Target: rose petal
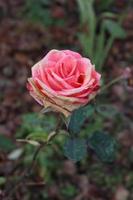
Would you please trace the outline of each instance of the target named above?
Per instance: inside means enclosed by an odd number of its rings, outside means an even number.
[[[66,88],[71,89],[73,87],[66,82],[65,81],[65,80],[60,77],[53,71],[51,72],[55,80],[59,82],[59,83],[63,85],[63,88]]]
[[[57,62],[65,56],[65,53],[62,51],[60,51],[55,49],[50,51],[49,52],[45,57],[44,56],[45,60]]]
[[[46,92],[52,96],[55,96],[57,94],[56,91],[55,91],[49,87],[37,78],[36,79],[37,81],[42,88],[44,90],[41,90],[45,92],[44,93]]]
[[[79,53],[71,51],[72,50],[63,50],[63,52],[67,55],[73,56],[73,57],[78,59],[82,57],[81,56]]]
[[[83,86],[78,88],[74,88],[67,90],[69,89],[64,89],[63,91],[59,91],[59,94],[62,95],[66,96],[75,94],[81,92],[83,90],[88,88],[87,84],[86,86]]]
[[[75,71],[77,62],[76,59],[71,56],[66,55],[66,56],[62,58],[59,62],[57,62],[56,66],[55,66],[57,70],[56,69],[57,75],[61,75],[62,78],[68,77],[72,75],[74,72]]]
[[[85,75],[84,83],[82,84],[85,84],[90,81],[91,77],[91,74],[94,67],[91,63],[89,59],[85,58],[81,58],[83,59],[79,59],[77,62],[77,66],[80,72],[80,73]]]
[[[43,103],[42,99],[37,96],[35,92],[31,92],[30,90],[30,95],[41,105],[43,105]]]
[[[62,85],[53,78],[50,73],[47,73],[46,77],[47,75],[47,80],[49,81],[47,81],[49,86],[53,89],[53,90],[58,91],[62,90]]]

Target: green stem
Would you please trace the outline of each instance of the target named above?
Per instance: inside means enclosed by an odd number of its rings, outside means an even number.
[[[96,48],[95,53],[94,62],[96,66],[96,70],[97,68],[100,72],[101,69],[100,64],[100,62],[102,58],[104,53],[104,49],[105,37],[105,30],[103,25],[102,23],[101,28],[99,35],[97,37]]]
[[[36,149],[32,159],[31,163],[27,169],[25,170],[24,170],[23,174],[18,181],[17,180],[13,188],[12,187],[5,191],[6,196],[7,200],[11,200],[10,199],[21,184],[24,183],[26,178],[29,177],[34,167],[38,156],[41,150],[48,145],[51,140],[57,135],[60,129],[62,121],[61,117],[59,115],[59,118],[56,129],[55,130],[53,135],[52,133],[46,142],[40,142],[40,144]]]
[[[106,45],[104,53],[101,59],[101,61],[99,65],[99,70],[100,72],[104,64],[108,54],[113,44],[114,40],[114,36],[111,36],[108,41],[107,45]]]
[[[97,25],[96,17],[94,9],[94,0],[77,0],[80,11],[80,22],[82,25],[86,25],[87,31],[87,33],[82,32],[83,36],[81,37],[80,38],[82,46],[83,44],[83,49],[86,55],[90,57],[91,58],[93,58],[94,48],[95,37],[96,31],[96,23]]]
[[[101,93],[102,93],[108,88],[117,82],[118,82],[124,79],[124,77],[122,75],[114,79],[101,88],[100,94]]]

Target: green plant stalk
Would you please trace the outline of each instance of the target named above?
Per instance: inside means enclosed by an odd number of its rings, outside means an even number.
[[[105,62],[109,52],[113,44],[115,39],[117,39],[112,35],[111,35],[106,45],[103,56],[101,58],[99,65],[99,70],[101,71],[103,66]],[[123,20],[126,15],[125,13],[122,15],[121,15],[118,21],[119,24],[121,24]]]
[[[85,0],[77,0],[78,5],[80,10],[80,20],[82,25],[85,21],[87,21],[86,15],[85,12],[85,7],[83,1]]]
[[[85,33],[82,34],[85,34],[81,36],[80,39],[81,43],[82,43],[85,54],[91,58],[93,58],[94,45],[95,39],[96,22],[97,24],[96,19],[96,18],[93,6],[94,0],[88,0],[90,1],[84,0],[77,0],[79,6],[80,12],[80,18],[81,18],[80,20],[82,25],[87,25],[87,31],[89,32]]]
[[[22,183],[24,183],[26,178],[29,177],[35,165],[37,158],[39,154],[42,149],[47,147],[48,144],[49,146],[50,141],[58,134],[62,124],[62,119],[60,118],[60,114],[59,116],[59,120],[57,124],[57,126],[55,130],[52,134],[50,134],[46,142],[40,142],[40,143],[37,147],[33,155],[33,156],[32,160],[30,164],[26,170],[25,169],[21,178],[20,176],[20,178],[16,183],[13,188],[13,190],[11,186],[11,188],[8,189],[10,190],[5,191],[7,199],[7,200],[11,200],[10,199],[14,193]]]
[[[115,39],[114,36],[110,36],[109,40],[108,41],[103,54],[100,60],[98,68],[99,68],[99,71],[101,71],[106,59],[111,48]]]
[[[94,45],[95,41],[96,29],[96,23],[97,25],[96,21],[96,18],[93,6],[94,0],[89,0],[88,3],[88,24],[89,22],[88,26],[90,33],[89,31],[90,35],[90,43],[87,45],[89,45],[90,53],[90,58],[93,58],[94,56]]]
[[[112,4],[114,0],[105,0],[107,1],[104,0],[100,2],[101,5],[100,6],[101,8],[106,9]]]
[[[101,88],[100,94],[101,93],[102,93],[108,88],[117,82],[118,82],[124,79],[125,78],[121,75],[122,76],[119,76],[114,79]]]
[[[100,60],[102,59],[104,52],[105,36],[105,30],[103,25],[102,23],[101,30],[101,31],[98,36],[97,41],[96,50],[95,51],[94,62],[96,66],[96,69],[100,71],[99,68],[100,68],[99,63]]]

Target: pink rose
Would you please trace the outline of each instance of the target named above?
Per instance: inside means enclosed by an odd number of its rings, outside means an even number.
[[[28,90],[30,91],[30,95],[36,99],[36,101],[46,108],[50,108],[52,110],[63,113],[66,116],[70,115],[73,110],[78,108],[86,104],[93,98],[94,98],[97,93],[100,86],[100,79],[101,75],[95,71],[94,65],[92,65],[89,59],[83,57],[78,53],[68,50],[61,50],[63,51],[55,50],[51,50],[44,58],[32,67],[32,77],[28,79]]]

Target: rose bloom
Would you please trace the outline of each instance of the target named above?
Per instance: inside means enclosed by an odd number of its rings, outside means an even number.
[[[86,105],[90,100],[94,98],[98,91],[100,86],[100,79],[101,75],[95,71],[95,67],[91,63],[91,61],[87,58],[83,57],[78,53],[68,50],[51,50],[45,57],[32,67],[32,77],[28,79],[27,87],[29,91],[31,96],[40,104],[46,108],[50,108],[51,110],[63,113],[65,116],[69,116],[73,110],[77,109],[81,106]]]

